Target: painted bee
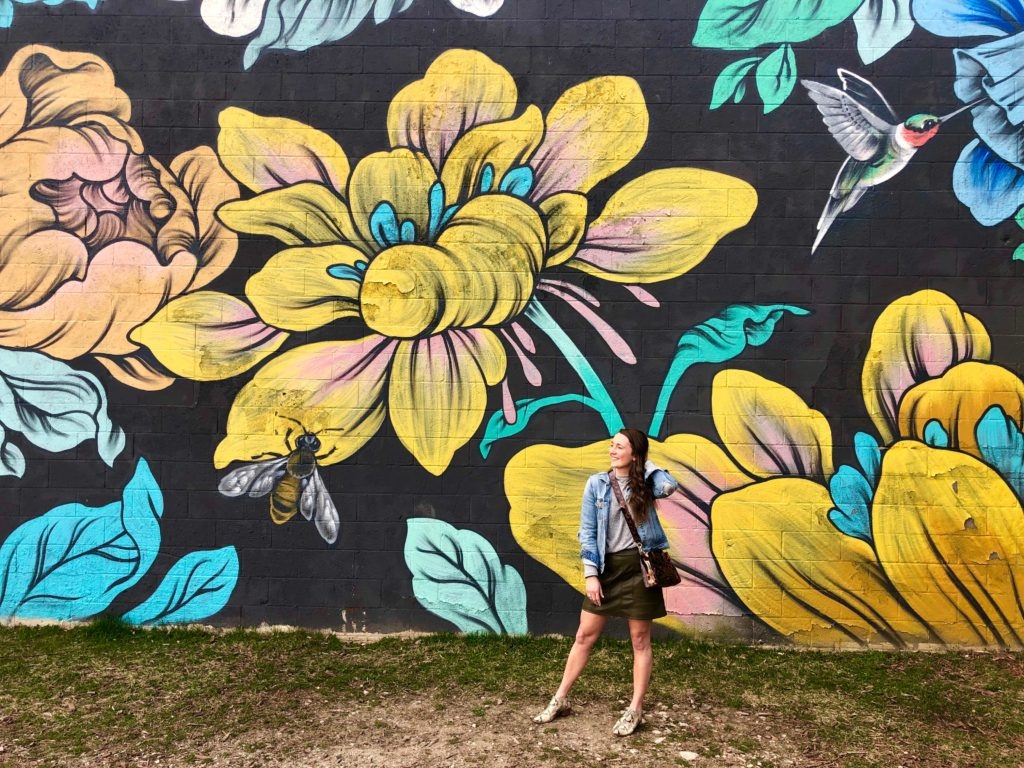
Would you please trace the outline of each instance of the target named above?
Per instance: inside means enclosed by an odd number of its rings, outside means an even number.
[[[275,524],[284,524],[299,511],[306,520],[312,519],[321,537],[328,543],[336,542],[340,524],[338,512],[318,471],[317,453],[322,445],[316,433],[310,432],[297,420],[289,419],[299,425],[303,432],[296,438],[294,448],[290,442],[294,430],[289,429],[285,436],[285,443],[290,453],[243,465],[224,476],[218,486],[219,492],[231,498],[246,494],[255,498],[270,494],[270,515]]]

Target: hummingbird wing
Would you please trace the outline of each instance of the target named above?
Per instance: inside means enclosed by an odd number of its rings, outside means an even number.
[[[842,84],[842,89],[858,103],[886,122],[896,124],[902,122],[880,91],[868,80],[846,69],[838,68],[837,73]]]
[[[816,81],[801,80],[823,117],[823,121],[835,139],[853,159],[863,161],[872,158],[885,148],[891,134],[895,129],[895,120],[891,123],[881,117],[858,101],[851,93]],[[867,83],[858,77],[857,82]]]

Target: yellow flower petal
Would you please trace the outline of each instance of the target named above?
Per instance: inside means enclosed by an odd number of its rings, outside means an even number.
[[[473,437],[480,425],[487,405],[487,386],[497,384],[504,377],[506,361],[505,351],[496,335],[486,328],[464,331],[451,331],[424,339],[401,342],[396,354],[390,379],[389,409],[391,421],[400,440],[426,470],[440,476],[447,468],[455,452]]]
[[[513,534],[524,551],[563,578],[571,586],[582,592],[583,584],[580,543],[577,538],[582,495],[588,477],[608,466],[608,439],[577,448],[536,443],[513,456],[505,471],[505,492],[510,504],[510,522]],[[687,576],[682,584],[666,593],[666,602],[682,614],[737,615],[737,606],[726,603],[708,583],[726,585],[710,551],[707,510],[713,498],[723,491],[752,482],[714,443],[694,435],[673,435],[664,442],[650,441],[650,460],[669,471],[680,483],[680,491],[667,498],[658,500],[659,517],[669,539],[672,556],[704,576],[703,584]]]
[[[168,184],[163,185],[174,195],[185,194],[188,205],[178,205],[157,235],[158,249],[162,254],[172,254],[178,250],[192,250],[199,258],[199,266],[188,286],[191,290],[203,287],[224,272],[234,259],[237,251],[237,236],[216,219],[215,212],[218,206],[239,196],[239,187],[224,171],[212,149],[208,147],[199,147],[180,155],[172,162],[170,170],[180,186]]]
[[[952,367],[939,378],[928,380],[908,390],[900,404],[899,415],[899,434],[904,437],[912,437],[922,441],[926,425],[933,419],[941,424],[950,438],[949,448],[957,448],[980,458],[975,431],[978,422],[990,407],[997,405],[1019,426],[1024,422],[1024,383],[1012,372],[996,364],[970,361]]]
[[[228,227],[237,232],[271,236],[288,245],[327,244],[347,241],[352,229],[347,208],[339,197],[325,186],[315,183],[301,183],[291,187],[268,191],[253,198],[226,203],[217,209],[217,217]]]
[[[955,645],[996,645],[1015,648],[1024,647],[1024,615],[1020,598],[1024,591],[1024,511],[1014,493],[992,469],[972,457],[956,451],[935,449],[914,441],[900,441],[885,452],[872,508],[872,530],[879,561],[902,598],[924,619],[943,642]]]
[[[22,47],[12,56],[0,79],[0,143],[6,142],[18,131],[50,125],[72,125],[80,121],[102,124],[112,136],[129,143],[135,153],[142,153],[141,143],[133,130],[126,125],[131,116],[131,103],[126,93],[116,86],[113,72],[104,60],[92,54],[63,51],[40,45]]]
[[[546,236],[540,219],[535,210],[521,200],[505,195],[484,195],[463,205],[442,232],[435,246],[401,245],[382,251],[370,264],[364,277],[361,295],[361,313],[370,328],[393,338],[410,338],[457,328],[498,325],[520,314],[531,298],[543,259]]]
[[[198,381],[222,380],[246,371],[276,351],[289,335],[264,324],[246,303],[226,294],[210,291],[197,291],[170,302],[149,320],[132,331],[130,338],[133,342],[148,347],[160,363],[176,375]]]
[[[114,357],[109,357],[102,355],[96,355],[95,359],[118,381],[127,386],[146,391],[156,391],[164,389],[174,383],[176,379],[157,367],[151,362],[138,353]]]
[[[752,187],[740,179],[706,170],[674,168],[650,172],[630,182],[614,193],[600,216],[590,225],[583,245],[567,265],[607,280],[623,283],[650,283],[670,279],[686,273],[702,262],[722,237],[748,223],[756,207],[757,195]]]
[[[562,94],[545,117],[546,130],[544,139],[531,162],[536,174],[536,184],[532,197],[539,200],[561,191],[585,193],[633,160],[646,142],[649,118],[644,96],[635,80],[627,77],[610,76],[596,78],[570,88]]]
[[[564,192],[545,198],[540,204],[548,236],[548,246],[544,268],[555,266],[564,263],[576,253],[587,229],[586,220],[588,209],[588,200],[583,194]]]
[[[214,465],[221,469],[232,461],[251,461],[287,453],[289,435],[293,446],[297,425],[318,435],[322,446],[317,461],[323,466],[338,463],[355,453],[377,432],[385,417],[383,394],[388,368],[397,343],[378,336],[372,336],[357,340],[309,344],[289,351],[269,361],[237,395],[228,417],[226,437],[215,450]]]
[[[264,117],[237,107],[228,107],[220,112],[217,153],[228,172],[242,184],[257,193],[304,182],[315,182],[339,193],[344,190],[349,175],[349,162],[342,148],[326,134],[297,121],[285,118]]]
[[[393,210],[396,229],[407,221],[413,224],[417,242],[426,242],[429,225],[429,191],[438,179],[434,169],[425,155],[404,149],[374,153],[359,162],[353,172],[349,189],[351,215],[362,241],[372,253],[394,243],[381,243],[371,228],[371,218],[382,202],[390,205]]]
[[[428,68],[424,77],[403,88],[393,99],[388,112],[387,122],[390,145],[394,148],[405,147],[425,153],[431,160],[435,169],[440,169],[446,156],[460,136],[474,126],[506,119],[512,115],[518,100],[517,88],[509,72],[478,51],[453,49],[439,55]]]
[[[715,500],[711,512],[713,552],[728,582],[755,615],[792,642],[818,646],[887,642],[897,646],[929,639],[928,630],[906,608],[877,563],[868,543],[841,533],[826,517],[833,503],[825,486],[798,478],[776,478],[724,494]]]
[[[577,448],[543,444],[534,444],[516,454],[506,465],[504,476],[505,493],[510,505],[509,521],[514,537],[525,552],[557,574],[571,586],[582,592],[583,580],[580,543],[577,538],[580,522],[581,500],[587,477],[609,465],[608,439]]]
[[[726,447],[743,468],[759,477],[791,475],[825,482],[833,473],[831,430],[825,418],[819,411],[808,407],[800,397],[790,389],[752,373],[737,369],[728,369],[716,375],[712,388],[712,409],[715,426]]]
[[[963,312],[949,296],[935,290],[923,290],[894,301],[882,312],[874,326],[862,374],[862,389],[866,407],[877,430],[886,444],[895,438],[899,404],[905,392],[918,383],[941,375],[952,366],[968,360],[989,360],[991,349],[989,336],[977,319]]]
[[[360,284],[359,279],[339,279],[330,275],[327,270],[333,266],[349,267],[354,277],[360,275],[356,265],[366,266],[366,256],[354,248],[343,245],[329,245],[315,248],[292,248],[275,254],[262,269],[250,278],[245,287],[246,296],[262,320],[275,327],[294,332],[313,330],[345,317],[356,317],[359,313],[358,305]]]
[[[491,188],[483,191],[497,192],[502,179],[511,168],[525,164],[537,146],[543,133],[543,119],[539,110],[531,105],[517,118],[475,127],[459,138],[444,162],[441,177],[447,196],[447,204],[454,202],[463,202],[481,192],[481,176],[486,166],[490,166],[493,180]]]
[[[172,263],[166,264],[148,247],[135,241],[123,240],[113,242],[94,254],[88,264],[88,270],[81,280],[65,282],[42,301],[26,309],[11,311],[0,309],[0,337],[5,345],[12,348],[29,348],[45,352],[53,357],[68,360],[87,354],[123,355],[138,352],[138,346],[129,339],[133,330],[157,313],[166,299],[169,286],[184,285],[194,273],[196,264],[193,253],[179,253]]]

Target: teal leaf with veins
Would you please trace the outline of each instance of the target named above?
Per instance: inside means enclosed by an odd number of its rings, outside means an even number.
[[[319,45],[340,40],[352,33],[367,17],[372,11],[375,24],[379,24],[408,9],[414,0],[269,0],[264,15],[263,23],[257,35],[249,44],[244,55],[243,65],[248,70],[265,50],[286,50],[300,52]]]
[[[0,547],[0,619],[80,620],[100,613],[121,593],[134,585],[149,569],[155,560],[161,539],[159,520],[163,512],[163,496],[145,460],[140,458],[134,474],[124,488],[121,500],[96,509],[77,503],[65,504],[19,526]]]
[[[710,107],[711,111],[717,109],[730,100],[736,103],[740,103],[745,95],[746,89],[743,80],[759,61],[761,57],[749,57],[734,62],[725,67],[716,79],[713,89]]]
[[[768,114],[785,102],[794,89],[796,82],[796,63],[793,47],[787,44],[782,46],[761,61],[755,72],[755,81],[759,95],[764,105],[764,113]]]
[[[123,616],[124,620],[135,625],[158,625],[196,622],[212,616],[224,608],[237,582],[239,571],[239,561],[235,547],[229,546],[218,550],[193,552],[178,560],[165,576],[158,588],[145,602]]]
[[[523,634],[527,632],[525,585],[521,576],[512,566],[503,565],[491,544],[476,532],[457,529],[444,521],[428,518],[408,519],[408,531],[404,551],[406,563],[413,576],[412,585],[417,600],[429,611],[453,623],[463,632],[487,632],[499,634]]]
[[[749,50],[763,46],[802,42],[812,39],[831,27],[838,25],[851,16],[865,0],[739,0],[708,0],[701,12],[693,42],[694,46],[730,50]]]
[[[97,378],[90,373],[73,369],[63,362],[34,351],[0,349],[0,428],[0,473],[21,476],[24,469],[24,460],[19,451],[8,444],[5,432],[19,432],[35,446],[54,453],[71,449],[89,439],[95,439],[99,455],[109,467],[125,446],[125,434],[109,418],[105,391]]]

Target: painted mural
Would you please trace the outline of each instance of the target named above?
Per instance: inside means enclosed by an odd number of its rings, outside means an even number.
[[[848,156],[834,182],[811,250],[817,247],[835,216],[852,207],[868,188],[881,183],[899,172],[919,148],[932,139],[946,120],[969,108],[976,136],[961,150],[953,171],[953,190],[979,223],[992,226],[1017,215],[1024,204],[1024,158],[1021,153],[1018,80],[1024,55],[1024,8],[1019,1],[983,0],[848,0],[825,3],[807,1],[733,3],[726,0],[710,0],[704,6],[693,41],[696,46],[732,51],[752,51],[778,45],[770,54],[745,57],[726,65],[716,80],[711,101],[712,110],[747,97],[746,79],[751,76],[766,114],[781,106],[794,92],[798,78],[795,45],[813,40],[830,28],[853,21],[860,62],[869,65],[887,54],[918,27],[940,37],[971,40],[972,44],[949,49],[956,67],[952,91],[964,106],[944,116],[922,112],[901,121],[878,89],[864,78],[840,68],[841,89],[809,80],[801,80],[822,113],[826,124]]]
[[[935,0],[670,4],[628,4],[599,13],[503,0],[253,0],[153,1],[144,9],[113,0],[0,3],[0,27],[16,30],[0,47],[0,619],[76,621],[108,613],[139,625],[287,623],[378,631],[417,628],[514,634],[573,630],[583,585],[577,531],[583,482],[607,464],[607,439],[628,424],[650,434],[652,458],[680,479],[680,491],[658,503],[682,583],[668,591],[665,630],[820,646],[1024,646],[1024,400],[1019,289],[1024,178],[1018,109],[1024,5]],[[111,39],[74,31],[108,18]],[[132,56],[132,29],[150,56]]]

